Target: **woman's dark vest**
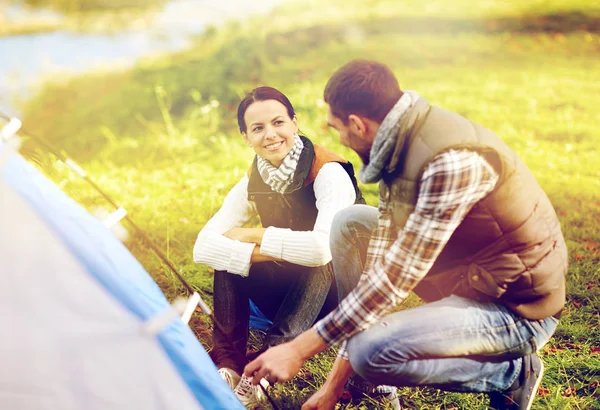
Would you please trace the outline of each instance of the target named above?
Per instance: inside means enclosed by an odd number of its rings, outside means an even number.
[[[352,164],[339,155],[327,149],[317,145],[313,145],[309,139],[301,137],[304,147],[301,153],[293,180],[286,193],[282,194],[275,192],[262,179],[258,170],[256,157],[249,171],[248,199],[256,204],[263,228],[271,226],[282,228],[289,228],[296,231],[308,231],[313,230],[317,215],[316,200],[313,187],[318,172],[325,163],[336,162],[340,164],[348,174],[354,187],[356,195],[355,203],[365,203],[355,177]]]

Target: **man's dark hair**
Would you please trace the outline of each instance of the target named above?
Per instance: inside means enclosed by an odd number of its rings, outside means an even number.
[[[324,91],[324,100],[330,106],[332,114],[341,119],[344,124],[348,124],[348,115],[353,114],[362,116],[375,121],[381,123],[386,116],[403,94],[396,78],[390,68],[380,62],[365,60],[353,60],[337,70],[328,81]]]
[[[256,101],[276,100],[285,106],[290,119],[294,119],[295,113],[294,109],[288,98],[280,91],[274,88],[266,86],[262,86],[256,88],[248,93],[240,103],[239,102],[237,113],[237,121],[241,133],[245,133],[247,129],[244,117],[246,111],[250,105]]]

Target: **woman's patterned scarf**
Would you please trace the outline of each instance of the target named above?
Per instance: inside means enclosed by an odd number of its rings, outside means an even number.
[[[283,194],[292,182],[298,163],[304,145],[299,136],[295,134],[293,147],[283,160],[282,164],[277,168],[273,166],[270,162],[257,155],[257,166],[260,174],[264,182],[270,186],[273,191]]]

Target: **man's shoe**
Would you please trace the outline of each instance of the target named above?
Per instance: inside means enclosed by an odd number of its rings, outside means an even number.
[[[248,409],[258,409],[265,408],[267,402],[267,398],[262,388],[258,385],[252,385],[251,381],[252,379],[244,375],[242,375],[234,391],[235,395],[242,404]],[[268,383],[261,380],[261,384],[265,389],[268,387]]]
[[[240,380],[240,376],[238,373],[231,369],[226,367],[218,368],[218,372],[222,379],[230,386],[231,390],[235,390]]]
[[[364,386],[358,387],[350,383],[347,383],[339,402],[343,404],[349,404],[358,405],[364,398],[375,402],[382,408],[391,408],[395,410],[400,410],[401,408],[397,392],[397,388],[388,386],[375,386],[369,383],[367,388]]]
[[[501,392],[490,393],[490,403],[489,408],[497,410],[530,410],[543,377],[544,369],[543,361],[536,354],[532,354],[523,357],[521,371],[516,381],[508,390]]]

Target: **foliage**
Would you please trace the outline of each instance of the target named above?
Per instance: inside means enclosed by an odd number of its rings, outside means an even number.
[[[59,28],[59,24],[55,22],[47,21],[40,19],[28,22],[28,24],[24,25],[20,23],[14,23],[9,21],[5,21],[0,15],[0,37],[16,35],[25,35],[37,33],[50,32],[55,31]]]
[[[598,15],[585,1],[481,2],[398,2],[390,0],[339,0],[324,2],[290,1],[268,17],[208,30],[188,52],[143,62],[129,72],[95,74],[53,83],[25,107],[24,127],[51,140],[76,158],[100,185],[120,202],[191,282],[210,300],[211,278],[209,270],[190,261],[196,233],[218,208],[225,194],[247,169],[252,153],[243,145],[235,125],[235,106],[244,92],[261,83],[278,87],[289,96],[299,114],[300,128],[313,140],[342,153],[358,166],[358,157],[340,145],[335,134],[326,127],[322,90],[331,72],[351,58],[372,58],[386,62],[395,70],[403,88],[415,89],[434,104],[449,108],[495,131],[525,160],[550,196],[560,217],[570,252],[567,307],[555,337],[542,353],[547,369],[542,391],[533,408],[599,409],[600,342],[600,167],[598,163],[600,80],[597,57],[600,47]],[[308,372],[274,390],[283,408],[297,408],[323,381],[335,352],[331,349],[307,363]],[[407,408],[485,408],[487,399],[483,395],[447,394],[433,389],[403,389],[400,394]],[[171,299],[185,291],[145,246],[134,238],[127,244]],[[63,167],[56,166],[51,173],[61,187],[91,209],[103,201]],[[207,321],[196,318],[194,328],[202,342],[209,346]],[[369,204],[376,204],[376,186],[364,186]],[[420,303],[413,296],[402,307]],[[30,153],[38,149],[30,144],[24,148]]]
[[[125,9],[132,8],[142,9],[159,6],[165,4],[166,0],[27,0],[24,2],[28,5],[36,7],[51,7],[60,11],[69,13],[76,12],[96,11],[105,10]]]

